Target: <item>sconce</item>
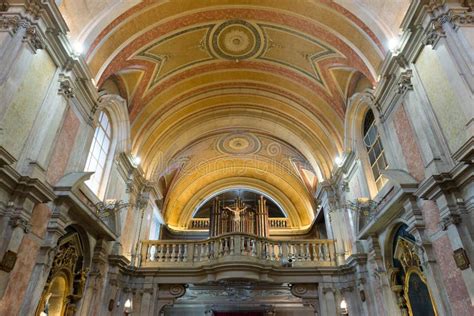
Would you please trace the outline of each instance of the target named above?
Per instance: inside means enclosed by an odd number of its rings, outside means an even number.
[[[346,299],[343,299],[340,304],[341,314],[344,315],[348,315],[347,304],[345,300]]]
[[[130,204],[131,203],[127,203],[120,200],[107,200],[104,202],[101,201],[97,203],[94,206],[99,217],[103,219],[112,215],[122,209],[129,206]]]
[[[130,315],[132,312],[132,301],[129,299],[127,299],[124,305],[124,314],[126,315]]]

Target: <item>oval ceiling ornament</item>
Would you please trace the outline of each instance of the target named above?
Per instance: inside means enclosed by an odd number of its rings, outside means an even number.
[[[208,34],[208,46],[211,53],[217,58],[232,60],[241,60],[255,58],[261,55],[265,46],[264,43],[264,36],[261,28],[246,21],[240,20],[228,20],[212,28]]]

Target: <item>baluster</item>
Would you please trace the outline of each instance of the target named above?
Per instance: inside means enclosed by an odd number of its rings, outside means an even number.
[[[230,236],[232,237],[229,237],[230,245],[230,255],[234,255],[235,253],[235,244],[234,240],[235,242],[234,236]]]
[[[172,262],[176,262],[177,260],[177,254],[178,248],[177,250],[177,245],[173,243],[172,245],[171,260]]]
[[[311,245],[312,257],[312,261],[318,261],[316,249],[316,242],[312,242]]]
[[[204,261],[204,260],[206,245],[205,243],[201,243],[199,248],[200,248],[199,254],[200,253],[199,257],[199,261]]]
[[[251,246],[252,256],[256,257],[257,256],[256,241],[256,240],[252,238],[251,241]]]
[[[168,262],[171,260],[171,244],[166,244],[166,254],[165,261]]]
[[[324,261],[330,261],[330,259],[328,245],[327,243],[323,243],[322,245],[323,249],[323,255]]]
[[[155,258],[156,254],[156,247],[157,246],[153,245],[151,247],[148,245],[147,244],[147,248],[151,249],[149,251],[149,256],[150,254],[149,259],[151,261],[155,261],[156,257]],[[148,261],[147,259],[146,261]]]
[[[207,261],[210,259],[211,242],[209,242],[204,244],[204,253],[203,258],[206,262]]]
[[[186,243],[182,245],[182,257],[181,261],[183,262],[187,262],[188,260],[188,244]]]
[[[282,249],[282,244],[279,242],[277,246],[278,246],[278,259],[279,261],[282,260],[283,256]]]
[[[162,250],[161,261],[164,262],[166,261],[166,256],[167,244],[163,244],[162,246]]]
[[[277,259],[276,251],[275,250],[275,246],[277,246],[273,243],[271,243],[271,259],[272,261],[276,261]]]
[[[230,240],[230,237],[226,237],[228,238],[225,238],[224,243],[225,250],[224,248],[225,255],[228,255],[230,250],[229,244]]]
[[[182,243],[178,244],[177,251],[177,260],[178,262],[182,262],[183,260],[183,248],[184,244],[180,244]]]

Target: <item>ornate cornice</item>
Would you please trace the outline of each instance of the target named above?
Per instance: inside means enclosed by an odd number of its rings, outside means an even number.
[[[447,27],[449,25],[455,31],[462,27],[474,25],[474,13],[463,7],[452,7],[452,4],[447,5],[445,1],[431,1],[428,3],[421,1],[413,1],[409,9],[401,26],[403,32],[400,41],[400,47],[395,51],[389,53],[383,63],[380,73],[380,79],[375,92],[375,104],[379,104],[382,123],[390,116],[395,106],[399,103],[404,93],[413,89],[411,81],[412,73],[410,65],[416,62],[419,55],[426,45],[435,48],[440,39],[449,35]]]
[[[20,32],[23,36],[21,40],[29,46],[35,54],[40,49],[46,50],[55,64],[62,70],[60,93],[64,94],[68,99],[72,99],[74,105],[78,110],[85,122],[92,125],[94,113],[96,112],[98,105],[98,95],[97,88],[91,80],[92,75],[86,62],[82,57],[75,54],[67,36],[68,30],[67,26],[59,10],[54,1],[27,0],[22,3],[11,3],[7,12],[0,12],[0,32],[7,32],[12,36]]]

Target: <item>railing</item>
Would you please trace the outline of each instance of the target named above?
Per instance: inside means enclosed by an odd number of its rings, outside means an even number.
[[[209,219],[207,218],[193,218],[189,223],[188,228],[194,230],[208,230],[209,228]],[[270,229],[284,229],[289,228],[289,222],[288,218],[269,218]]]
[[[289,228],[289,223],[288,218],[269,218],[269,221],[270,229],[284,229]]]
[[[199,230],[205,230],[209,229],[209,222],[210,224],[209,218],[193,218],[190,222],[189,227],[190,229]]]
[[[301,240],[279,241],[243,234],[229,234],[200,241],[180,240],[152,240],[142,241],[141,252],[141,267],[148,267],[199,267],[210,263],[246,261],[279,266],[285,265],[300,266],[335,266],[335,249],[333,240]]]

